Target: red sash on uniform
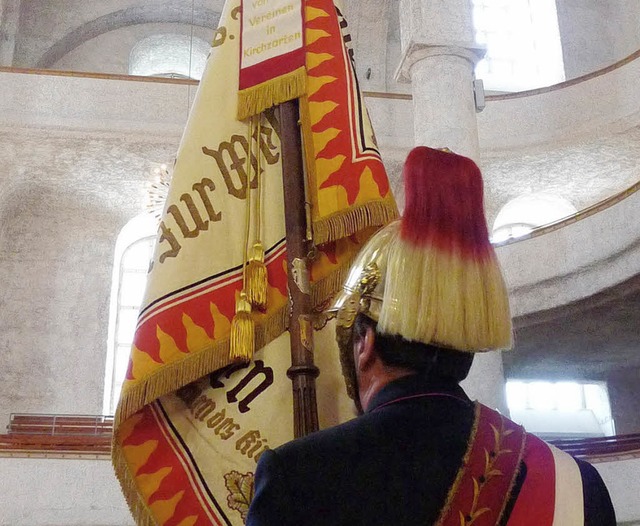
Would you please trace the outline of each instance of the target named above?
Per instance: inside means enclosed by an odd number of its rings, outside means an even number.
[[[499,520],[503,512],[518,472],[518,468],[523,457],[526,435],[524,429],[496,412],[476,402],[475,419],[463,465],[451,489],[446,503],[438,522],[438,526],[494,526]]]
[[[439,526],[494,526],[499,523],[514,486],[520,464],[523,460],[527,467],[526,477],[508,521],[508,526],[582,526],[584,522],[581,480],[577,464],[570,456],[532,435],[526,433],[522,427],[485,406],[476,403],[475,419],[462,467],[459,471],[437,524]]]
[[[584,508],[582,480],[578,465],[570,455],[546,443],[534,435],[528,434],[527,436],[524,460],[527,466],[527,475],[509,519],[507,526],[584,526]]]

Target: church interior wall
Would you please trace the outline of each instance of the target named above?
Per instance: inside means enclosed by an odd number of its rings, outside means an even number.
[[[95,37],[81,44],[66,54],[52,65],[52,69],[67,71],[79,71],[84,72],[127,75],[129,72],[130,54],[136,43],[147,37],[165,34],[192,36],[202,39],[206,42],[210,42],[212,33],[210,29],[180,24],[140,24],[113,30]]]
[[[109,299],[116,238],[121,228],[132,218],[144,211],[144,186],[150,178],[152,162],[169,161],[175,150],[176,140],[155,140],[131,136],[108,137],[76,132],[32,129],[0,133],[0,142],[10,147],[0,153],[3,167],[2,184],[14,188],[3,200],[0,216],[2,227],[0,244],[7,248],[0,259],[2,317],[0,321],[0,369],[4,372],[0,389],[0,416],[5,424],[10,412],[98,414],[102,413]]]
[[[637,2],[633,0],[611,0],[611,8],[610,12],[614,20],[613,26],[616,30],[617,37],[614,41],[614,53],[618,60],[628,55],[640,48],[640,9]]]
[[[557,0],[556,6],[563,51],[563,56],[566,78],[574,78],[591,72],[611,64],[622,57],[615,57],[613,44],[616,36],[614,29],[607,21],[611,21],[611,6],[609,2],[601,2],[597,0]]]
[[[609,396],[611,400],[612,416],[616,424],[616,433],[621,434],[627,434],[636,433],[640,426],[640,400],[637,395],[638,381],[640,377],[640,368],[634,367],[628,367],[618,371],[617,370],[615,375],[610,375],[607,381],[607,385]]]
[[[102,407],[108,310],[114,247],[118,232],[126,222],[144,210],[143,189],[154,163],[170,162],[175,153],[194,91],[186,86],[0,73],[0,145],[0,307],[3,314],[0,320],[0,428],[4,428],[10,412],[77,413],[100,414]],[[491,102],[479,117],[490,222],[505,201],[524,192],[543,191],[570,195],[579,209],[637,182],[640,106],[635,92],[640,78],[640,64],[633,64],[566,90],[519,99]],[[4,479],[17,481],[0,494],[5,507],[0,525],[132,525],[108,460],[0,459]],[[614,20],[596,0],[557,0],[564,45],[576,50],[568,64],[568,78],[605,66],[640,47],[638,0],[610,0],[611,7],[634,15]],[[117,9],[125,10],[137,4],[135,0],[101,3],[60,1],[0,0],[5,13],[21,7],[14,54],[10,39],[0,47],[1,59],[11,55],[16,65],[36,65],[51,47],[71,31]],[[637,262],[640,242],[631,230],[638,220],[638,195],[600,218],[596,231],[604,244],[591,262],[560,262],[565,268],[566,301],[592,293],[586,282],[598,288],[623,279]],[[531,256],[542,251],[565,255],[572,243],[593,243],[594,229],[583,221],[587,241],[576,241],[575,230],[552,234],[500,249],[512,284],[521,289],[520,314],[540,307],[541,298],[559,302],[556,276],[540,273],[551,265]],[[375,8],[358,22],[355,44],[361,85],[365,90],[410,92],[410,85],[397,85],[392,77],[400,55],[399,26],[391,14],[388,43],[374,42],[384,10],[393,13],[399,1],[377,0]],[[136,39],[156,31],[176,30],[178,25],[134,24],[83,41],[54,63],[55,68],[125,72],[128,51]],[[399,179],[402,161],[413,141],[412,101],[367,99],[397,199],[402,201]],[[620,521],[640,520],[636,481],[639,459],[597,464],[611,491]],[[623,257],[617,265],[597,266],[615,253]],[[627,380],[620,380],[616,397],[626,400]],[[593,281],[585,269],[598,269],[602,281]],[[171,1],[146,2],[170,10]],[[607,234],[626,227],[623,233],[608,241]],[[222,2],[205,3],[214,12]],[[542,297],[536,282],[545,286]]]
[[[135,526],[109,459],[81,459],[29,458],[0,458],[0,464],[2,471],[3,484],[0,494],[2,501],[2,513],[0,517],[0,526]]]
[[[565,71],[568,80],[602,68],[622,59],[640,48],[640,11],[637,3],[632,0],[610,0],[606,2],[595,0],[557,0],[556,4],[563,51]]]
[[[636,192],[620,202],[596,214],[544,235],[499,247],[497,251],[508,285],[513,316],[521,316],[534,312],[555,308],[595,294],[624,281],[640,273],[640,232],[637,227],[640,211],[640,193]]]
[[[365,10],[359,12],[357,17],[349,16],[348,6],[345,14],[348,18],[352,39],[352,46],[356,55],[356,71],[363,90],[373,91],[388,91],[387,81],[388,77],[387,68],[387,46],[388,40],[382,36],[388,34],[389,16],[391,8],[390,3],[396,3],[389,0],[372,0]]]
[[[20,4],[12,9],[19,9],[18,27],[12,30],[15,40],[13,65],[17,67],[28,67],[49,68],[55,65],[63,56],[96,37],[118,30],[127,29],[124,33],[124,43],[150,30],[141,26],[160,26],[176,30],[176,25],[180,33],[191,34],[192,24],[194,35],[204,37],[206,41],[210,41],[223,4],[221,0],[210,1],[198,0],[193,2],[194,12],[167,0],[148,0],[142,4],[134,0],[111,0],[97,4],[73,0],[21,0]],[[103,48],[95,58],[98,65],[100,57],[107,48]],[[73,70],[79,70],[81,64],[71,64]],[[166,21],[173,23],[159,23]]]

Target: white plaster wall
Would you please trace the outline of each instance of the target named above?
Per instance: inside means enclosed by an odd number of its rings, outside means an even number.
[[[15,48],[16,33],[18,30],[18,24],[20,13],[20,0],[0,0],[0,66],[12,66]]]
[[[633,0],[609,0],[605,2],[598,0],[556,0],[557,12],[562,44],[566,78],[571,79],[597,70],[610,65],[640,48],[640,4]]]
[[[86,2],[82,0],[22,0],[21,5],[20,26],[17,32],[14,65],[21,67],[35,67],[48,50],[57,42],[66,36],[84,28],[89,30],[83,37],[95,38],[99,33],[94,33],[92,27],[101,27],[100,34],[114,28],[104,27],[99,24],[92,26],[103,17],[113,16],[109,20],[109,24],[119,24],[125,20],[127,25],[143,24],[150,21],[145,18],[143,7],[150,6],[158,13],[179,13],[189,21],[192,6],[198,9],[204,9],[220,13],[224,0],[146,0],[142,2],[135,0],[111,0],[100,2]],[[84,43],[73,41],[74,46]]]
[[[355,12],[351,3],[347,3],[345,14],[348,22],[355,56],[357,76],[362,89],[376,91],[385,91],[387,75],[387,57],[386,52],[389,15],[391,0],[368,0],[366,7]]]
[[[556,6],[562,46],[566,78],[571,79],[610,65],[617,60],[615,53],[614,40],[619,33],[612,25],[611,8],[611,2],[603,2],[599,0],[556,0]]]
[[[0,470],[3,482],[0,486],[0,526],[133,526],[134,522],[130,514],[109,460],[65,459],[42,459],[0,458]]]
[[[136,5],[136,0],[122,0],[103,2],[84,2],[80,0],[22,0],[20,23],[14,60],[14,65],[22,67],[34,67],[38,61],[52,45],[73,29],[81,26],[90,21],[115,11]]]
[[[640,273],[640,217],[640,191],[617,204],[594,215],[550,233],[501,247],[497,251],[509,289],[513,317],[563,305],[591,295],[624,281]]]
[[[211,42],[213,37],[213,30],[181,24],[140,24],[104,33],[83,43],[72,50],[54,64],[51,69],[67,71],[118,74],[127,75],[129,71],[129,61],[132,48],[141,40],[149,36],[165,34],[175,34],[198,37],[207,42]]]
[[[185,86],[125,82],[112,84],[99,80],[46,77],[1,74],[0,91],[9,95],[0,99],[0,368],[4,382],[0,383],[0,429],[5,427],[10,412],[77,413],[100,414],[102,406],[109,298],[114,248],[117,234],[127,221],[143,211],[144,187],[155,163],[172,162],[188,111],[189,93]]]
[[[610,0],[612,17],[617,37],[614,41],[614,55],[619,59],[629,55],[640,48],[640,6],[636,0]]]
[[[625,130],[640,123],[640,99],[637,94],[640,83],[640,58],[607,74],[561,89],[533,95],[504,100],[489,101],[484,111],[477,116],[482,151],[500,151],[556,142],[577,141],[581,139]]]
[[[638,477],[638,473],[640,473],[640,458],[623,460],[608,462],[602,462],[593,464],[601,475],[610,493],[616,514],[617,523],[624,523],[630,526],[640,524],[640,500],[638,496],[640,493],[640,483]]]
[[[621,132],[596,134],[577,140],[567,139],[563,141],[499,151],[483,151],[480,161],[485,181],[485,206],[488,223],[491,228],[500,209],[511,200],[519,196],[542,192],[564,198],[574,205],[577,210],[582,210],[632,186],[640,179],[640,125]]]
[[[3,380],[0,384],[0,415],[2,428],[10,412],[100,414],[102,409],[109,298],[115,242],[120,229],[132,218],[144,210],[144,183],[149,179],[154,163],[170,162],[177,146],[177,138],[128,136],[35,129],[12,131],[0,129],[0,186],[4,187],[0,200],[0,312],[0,368]]]
[[[105,131],[116,134],[120,133],[149,134],[174,137],[182,135],[192,100],[196,92],[196,87],[188,85],[153,82],[114,81],[97,79],[5,73],[0,73],[0,126],[9,128],[20,127],[35,127],[80,130]]]

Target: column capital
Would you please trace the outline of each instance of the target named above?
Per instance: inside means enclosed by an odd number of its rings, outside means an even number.
[[[440,44],[431,44],[420,42],[412,41],[404,48],[400,62],[395,74],[395,80],[404,83],[411,83],[411,69],[413,65],[427,58],[438,56],[449,56],[458,57],[468,61],[472,69],[486,55],[486,47],[475,43],[465,42],[451,42]]]

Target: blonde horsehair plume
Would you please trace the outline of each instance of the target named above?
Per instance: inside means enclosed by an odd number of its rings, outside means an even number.
[[[477,352],[510,348],[512,344],[512,326],[507,291],[497,258],[489,239],[483,207],[483,185],[480,170],[471,159],[449,152],[419,146],[410,152],[403,170],[406,202],[399,233],[391,243],[378,331],[388,334],[399,334],[406,339],[469,352]]]

